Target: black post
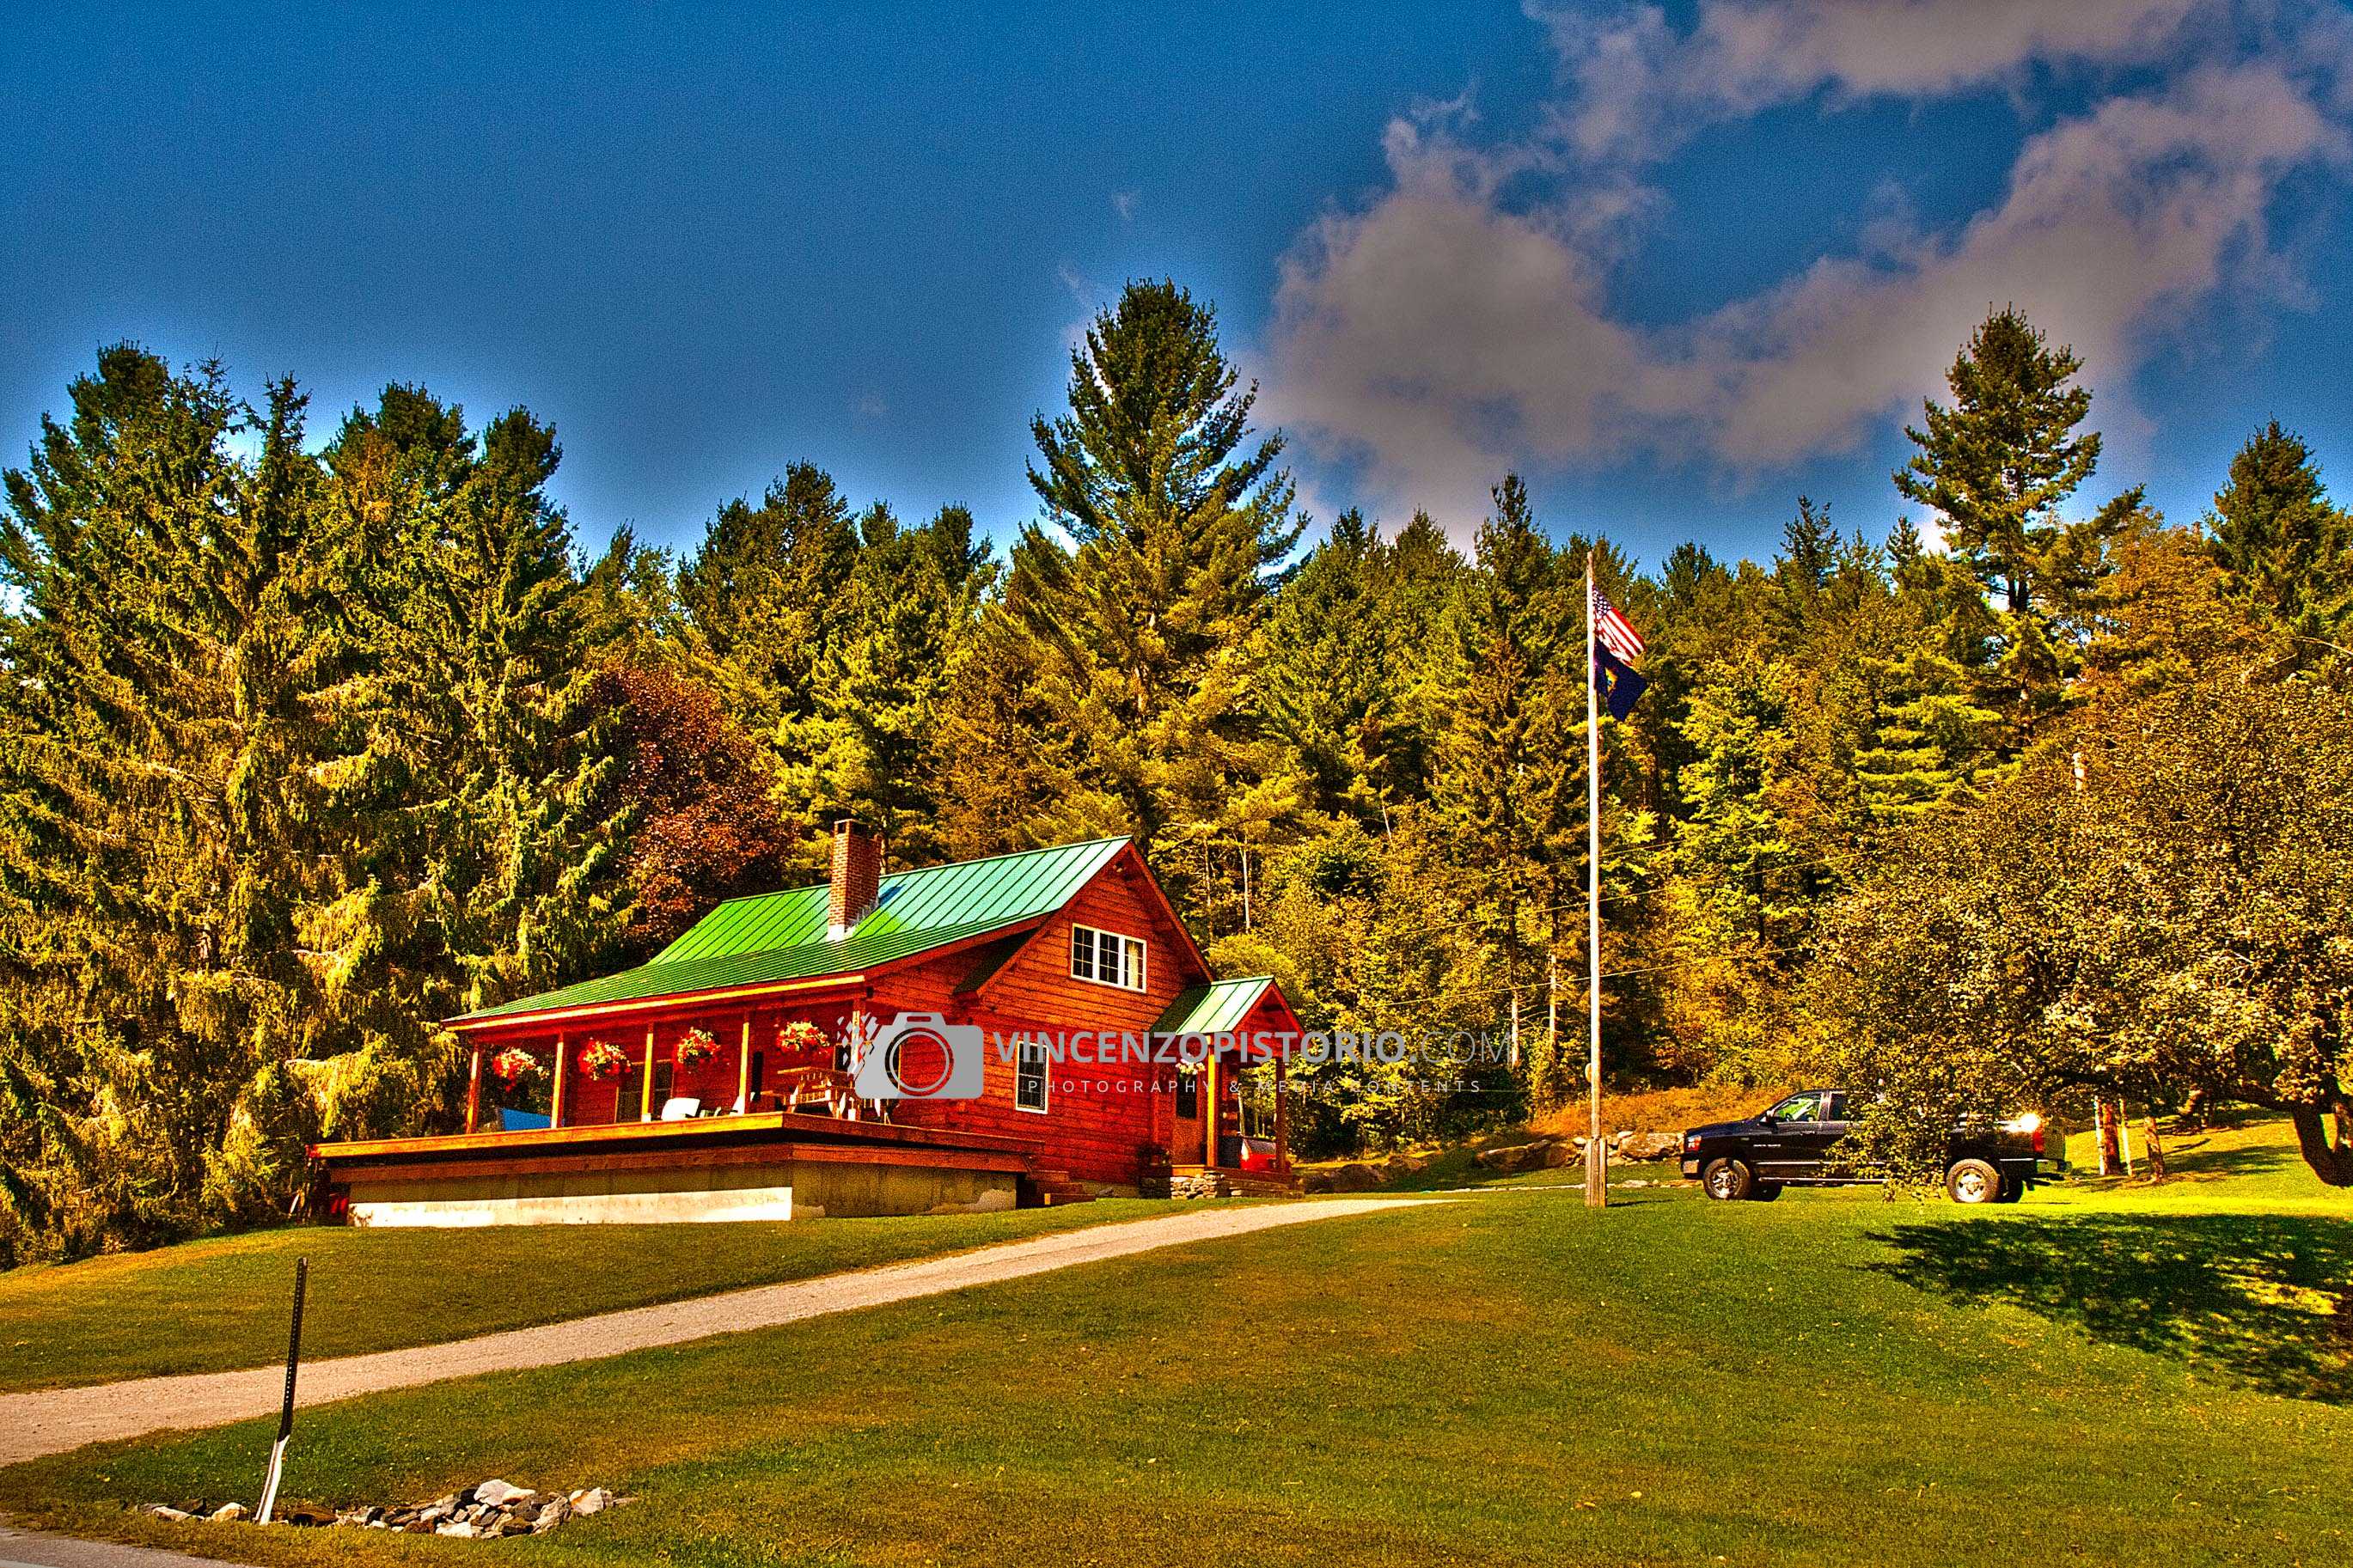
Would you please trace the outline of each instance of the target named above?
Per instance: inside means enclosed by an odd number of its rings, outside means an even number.
[[[295,1395],[307,1277],[307,1258],[298,1258],[288,1347],[286,1375],[280,1426],[269,1462],[262,1496],[256,1518],[258,1523],[266,1524],[269,1521],[282,1472],[283,1457],[292,1428]]]

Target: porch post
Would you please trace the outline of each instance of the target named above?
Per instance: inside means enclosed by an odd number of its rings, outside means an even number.
[[[1214,1169],[1218,1163],[1219,1145],[1220,1108],[1219,1058],[1213,1040],[1203,1067],[1205,1143],[1204,1164],[1206,1168]]]
[[[466,1104],[465,1131],[470,1135],[477,1131],[479,1125],[483,1054],[481,1046],[478,1043],[472,1047]]]
[[[739,1090],[735,1109],[738,1114],[748,1113],[750,1109],[753,1022],[751,1015],[747,1013],[743,1024],[739,1060]]]
[[[1279,1050],[1275,1057],[1275,1163],[1277,1170],[1287,1173],[1290,1163],[1288,1154],[1288,1125],[1286,1079],[1286,1055]]]
[[[863,992],[853,1000],[849,1026],[851,1044],[849,1054],[849,1070],[854,1077],[860,1066],[868,1045]],[[849,1121],[861,1120],[860,1103],[853,1091],[843,1095],[841,1114]],[[878,1110],[878,1120],[888,1120]]]
[[[650,1026],[647,1030],[643,1067],[643,1075],[641,1099],[641,1121],[651,1121],[654,1117],[655,1048],[656,1030]]]
[[[552,1129],[561,1128],[564,1124],[566,1071],[566,1043],[565,1037],[559,1034],[554,1044],[550,1121]]]

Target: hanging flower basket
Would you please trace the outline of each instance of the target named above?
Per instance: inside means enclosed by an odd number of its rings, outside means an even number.
[[[780,1051],[795,1054],[807,1054],[829,1048],[831,1042],[820,1026],[807,1020],[797,1020],[782,1026],[777,1037]]]
[[[533,1054],[520,1047],[509,1047],[498,1053],[491,1061],[491,1071],[502,1082],[510,1087],[542,1072],[542,1065]]]
[[[594,1081],[617,1081],[627,1068],[628,1058],[622,1049],[607,1042],[595,1040],[582,1047],[577,1059],[580,1070]]]
[[[691,1069],[714,1058],[718,1053],[718,1041],[707,1031],[699,1027],[689,1031],[679,1039],[673,1050],[674,1059],[679,1068]]]

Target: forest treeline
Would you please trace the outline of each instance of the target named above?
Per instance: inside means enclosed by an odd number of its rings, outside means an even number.
[[[1039,516],[999,557],[960,507],[910,520],[796,462],[762,496],[728,501],[677,558],[621,533],[596,552],[550,498],[555,432],[520,407],[479,426],[422,388],[396,384],[319,439],[290,381],[249,404],[214,364],[181,371],[133,344],[106,349],[7,482],[0,557],[0,1261],[147,1242],[283,1212],[310,1139],[447,1126],[460,1086],[448,1016],[645,958],[718,900],[818,875],[829,818],[864,816],[903,866],[1113,834],[1134,834],[1222,972],[1278,973],[1312,1028],[1516,1037],[1518,1055],[1459,1072],[1328,1062],[1295,1124],[1311,1146],[1377,1144],[1556,1106],[1582,1091],[1585,563],[1648,638],[1649,694],[1625,723],[1604,720],[1605,1060],[1614,1082],[1774,1081],[1810,1069],[1866,1075],[1915,1112],[2117,1089],[2158,1102],[2199,1091],[2290,1109],[2324,1177],[2353,1182],[2341,1051],[2353,1018],[2353,726],[2345,705],[2353,535],[2301,440],[2274,424],[2248,439],[2202,519],[2168,524],[2133,489],[2094,489],[2101,447],[2077,362],[2012,310],[1994,312],[1961,348],[1894,485],[1908,513],[1873,538],[1801,497],[1772,561],[1725,562],[1687,542],[1646,573],[1606,537],[1548,528],[1514,475],[1465,549],[1427,518],[1335,517],[1315,539],[1204,305],[1171,283],[1137,282],[1073,353],[1068,408],[1033,425]]]

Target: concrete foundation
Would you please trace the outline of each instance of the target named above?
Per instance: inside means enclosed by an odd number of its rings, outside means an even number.
[[[788,1160],[709,1166],[435,1176],[427,1165],[410,1172],[354,1177],[348,1187],[349,1218],[354,1226],[468,1227],[501,1225],[760,1221],[841,1216],[986,1212],[1015,1207],[1016,1173],[896,1163]]]

